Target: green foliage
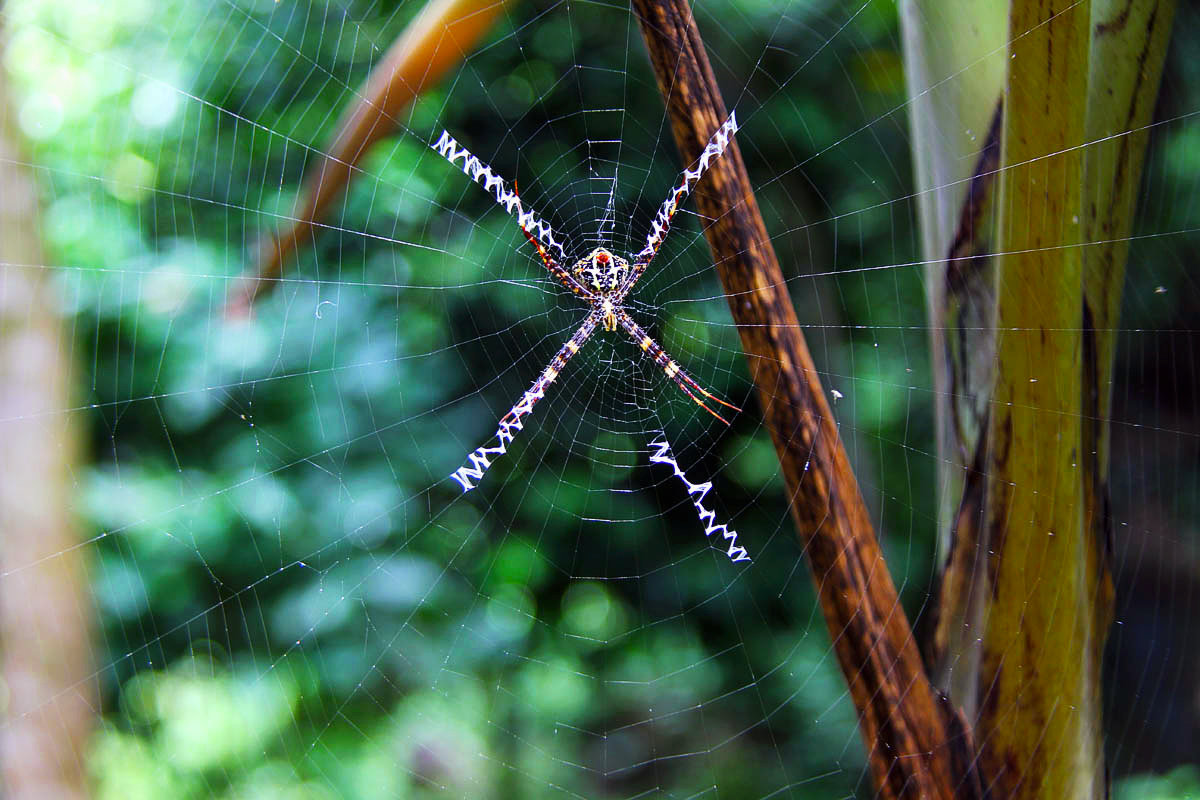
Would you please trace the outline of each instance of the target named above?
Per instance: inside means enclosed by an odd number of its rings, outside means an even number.
[[[1148,774],[1129,777],[1116,783],[1113,793],[1114,800],[1189,800],[1200,796],[1200,769],[1193,765],[1183,765],[1163,775]]]

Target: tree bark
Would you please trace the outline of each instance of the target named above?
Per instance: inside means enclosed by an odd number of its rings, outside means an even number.
[[[85,749],[94,722],[96,693],[89,678],[93,673],[90,646],[91,600],[86,589],[85,568],[70,507],[77,445],[68,414],[70,390],[69,351],[57,312],[59,307],[39,241],[38,194],[34,177],[16,143],[15,115],[4,72],[0,68],[0,531],[3,537],[0,570],[0,642],[7,706],[0,738],[0,773],[8,800],[87,797]]]

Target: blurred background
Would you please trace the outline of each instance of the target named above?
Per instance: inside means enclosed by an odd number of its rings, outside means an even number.
[[[419,9],[418,3],[126,2],[8,0],[0,9],[8,97],[3,112],[40,219],[26,255],[1,264],[6,320],[41,320],[51,345],[12,344],[30,374],[62,374],[41,412],[4,409],[0,434],[11,441],[0,478],[18,507],[38,493],[40,467],[65,477],[62,524],[4,525],[5,748],[30,768],[46,750],[24,734],[37,728],[63,751],[46,769],[78,774],[95,797],[398,797],[871,796],[850,704],[787,511],[778,467],[697,219],[685,214],[635,296],[632,312],[702,384],[745,409],[725,431],[612,336],[596,336],[475,493],[447,481],[581,321],[579,305],[550,282],[513,221],[427,146],[444,128],[508,178],[582,255],[599,242],[634,253],[681,166],[635,20],[617,4],[512,3],[461,66],[402,114],[249,317],[226,314],[226,301],[268,234],[290,218],[301,182],[382,54]],[[769,229],[908,614],[918,628],[930,599],[937,507],[930,365],[896,5],[706,0],[695,7]],[[1116,375],[1112,463],[1118,594],[1108,671],[1109,765],[1120,797],[1200,796],[1200,641],[1195,612],[1200,602],[1200,289],[1194,271],[1200,199],[1200,45],[1195,9],[1180,8],[1153,130],[1125,293]],[[691,481],[714,480],[713,503],[755,560],[743,570],[709,548],[681,485],[646,462],[655,430],[665,431]],[[62,669],[68,677],[48,696],[30,675]],[[80,650],[35,649],[74,629]],[[10,211],[23,194],[0,185]]]

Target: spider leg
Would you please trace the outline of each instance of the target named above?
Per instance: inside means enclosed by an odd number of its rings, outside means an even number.
[[[544,397],[546,391],[555,380],[571,357],[575,355],[593,333],[599,323],[599,316],[593,311],[575,333],[562,347],[522,397],[499,422],[494,439],[468,455],[468,462],[449,476],[460,484],[464,493],[474,488],[497,457],[506,453],[508,445],[523,428],[523,418],[531,413],[536,403]]]
[[[518,216],[519,224],[524,235],[537,251],[546,269],[573,293],[590,301],[595,297],[594,292],[586,287],[560,265],[549,253],[546,248],[525,226]],[[517,183],[514,179],[513,186],[513,193],[519,197]]]
[[[741,409],[717,397],[706,390],[690,377],[626,312],[622,310],[618,314],[618,322],[630,336],[683,392],[709,413],[727,425],[731,424],[705,403],[696,393],[712,401],[737,411]]]
[[[712,135],[701,155],[692,169],[685,169],[676,185],[662,205],[652,223],[645,247],[633,258],[632,271],[617,298],[618,302],[625,297],[656,255],[670,229],[671,222],[681,204],[712,163],[727,149],[738,129],[735,112],[731,112],[728,118]]]
[[[575,294],[590,300],[593,293],[562,268],[552,253],[557,253],[562,260],[566,259],[565,250],[555,237],[551,227],[530,210],[525,210],[514,181],[512,191],[506,188],[505,181],[494,173],[491,168],[471,153],[443,130],[440,138],[431,147],[453,165],[458,166],[473,182],[481,184],[493,197],[496,203],[504,208],[508,214],[516,216],[518,224],[526,237],[535,247],[544,265],[549,272]]]

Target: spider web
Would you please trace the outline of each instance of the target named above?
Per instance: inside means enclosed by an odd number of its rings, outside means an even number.
[[[510,6],[464,65],[402,115],[248,321],[225,317],[225,300],[262,236],[288,220],[303,174],[318,163],[341,110],[355,102],[368,71],[417,11],[415,4],[102,3],[7,3],[8,57],[44,198],[49,264],[4,266],[49,271],[62,299],[80,372],[77,404],[56,410],[87,434],[87,455],[73,475],[83,538],[70,552],[85,558],[98,644],[86,682],[103,722],[83,755],[98,797],[504,797],[868,797],[873,793],[854,716],[787,507],[782,478],[693,200],[683,206],[659,254],[626,303],[632,315],[703,387],[743,408],[727,429],[690,401],[622,333],[598,332],[569,364],[477,489],[466,495],[449,479],[584,320],[588,307],[550,277],[510,216],[429,146],[443,128],[519,189],[576,259],[600,245],[626,257],[639,251],[681,165],[634,17],[622,5],[572,2]],[[695,10],[792,297],[908,616],[920,629],[936,571],[937,469],[929,343],[896,9],[885,3],[761,5],[734,0],[698,3]],[[1189,758],[1200,687],[1183,665],[1194,659],[1198,504],[1196,283],[1186,270],[1196,243],[1197,64],[1194,11],[1180,9],[1131,252],[1114,395],[1112,479],[1119,599],[1112,644],[1109,765],[1128,797]],[[682,482],[650,456],[664,435],[689,480],[714,482],[707,501],[754,559],[734,565],[705,533]],[[7,563],[4,578],[35,565]]]

